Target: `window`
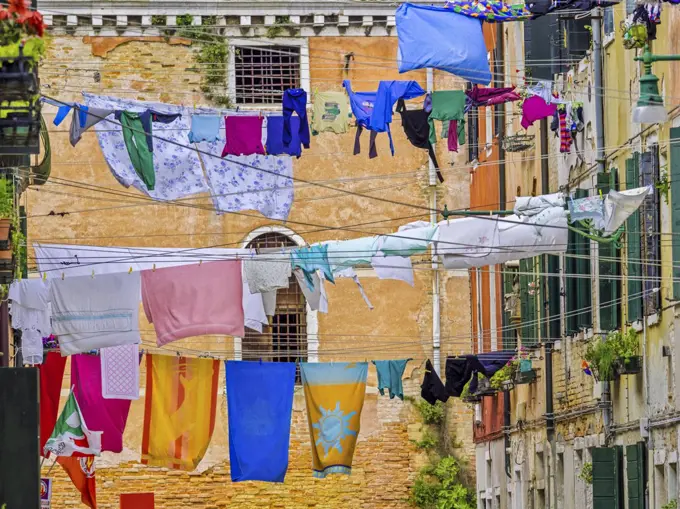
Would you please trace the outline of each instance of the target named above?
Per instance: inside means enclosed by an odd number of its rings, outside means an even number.
[[[655,502],[654,507],[660,508],[668,502],[666,482],[665,476],[664,465],[660,464],[661,465],[655,465],[654,472]]]
[[[570,230],[568,236],[568,245],[565,259],[566,293],[566,335],[573,335],[584,329],[592,327],[591,292],[591,285],[590,240],[583,236]],[[588,197],[588,190],[576,189],[574,199]]]
[[[538,282],[535,273],[535,266],[537,258],[521,259],[519,265],[519,284],[520,306],[521,320],[522,324],[521,331],[522,346],[529,346],[539,344],[538,312],[537,297]]]
[[[564,488],[565,479],[564,454],[557,452],[556,473],[556,479],[555,483],[556,495],[556,509],[564,509],[565,486]]]
[[[599,329],[604,332],[620,328],[621,306],[620,302],[621,288],[620,276],[621,272],[620,261],[620,250],[611,244],[602,243],[598,244],[599,287],[599,300],[600,318]],[[618,190],[618,170],[612,168],[609,173],[597,173],[597,192],[601,191],[604,196],[612,189]]]
[[[667,490],[668,500],[670,501],[678,499],[678,480],[677,463],[669,463],[668,467],[668,471],[667,482],[668,483]]]
[[[270,46],[237,46],[234,51],[235,101],[238,104],[280,104],[285,89],[301,87],[300,63],[301,51],[300,46],[284,46],[272,45]]]
[[[270,320],[270,325],[263,328],[262,334],[247,328],[242,343],[242,360],[256,360],[260,358],[277,362],[298,362],[307,360],[307,337],[306,304],[305,298],[297,282],[295,276],[291,276],[289,288],[277,290],[277,294],[275,314]],[[248,248],[275,248],[295,246],[294,242],[283,234],[272,232],[258,236],[248,244]],[[296,370],[296,383],[300,382],[299,366]]]
[[[604,32],[605,36],[613,34],[615,30],[614,25],[614,13],[613,6],[604,8],[604,18],[603,22]]]
[[[516,267],[512,267],[508,262],[503,267],[503,273],[502,277],[503,283],[503,292],[504,298],[503,319],[502,350],[513,350],[517,348],[517,338],[518,326],[521,320],[521,311],[519,289],[519,277],[517,273]]]
[[[658,145],[653,145],[648,152],[643,153],[640,159],[640,186],[652,186],[653,193],[646,197],[640,209],[641,252],[643,284],[642,292],[643,300],[643,311],[646,316],[656,313],[660,307],[661,268],[660,249],[660,231],[659,190],[655,185],[659,178],[659,150]]]
[[[488,152],[491,150],[493,142],[493,113],[494,108],[488,105],[485,109],[485,142],[487,153],[487,157],[490,153]]]

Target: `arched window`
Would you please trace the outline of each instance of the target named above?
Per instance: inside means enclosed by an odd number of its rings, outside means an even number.
[[[277,291],[275,315],[269,318],[270,324],[264,327],[262,333],[246,328],[246,333],[242,341],[242,360],[269,360],[277,362],[307,361],[307,328],[306,301],[295,276],[291,276],[289,287]],[[246,247],[255,249],[293,247],[297,245],[287,236],[277,232],[268,232],[255,237]],[[296,381],[299,382],[299,367],[296,371]]]

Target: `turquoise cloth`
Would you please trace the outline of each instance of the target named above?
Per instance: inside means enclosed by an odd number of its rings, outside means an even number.
[[[377,252],[375,245],[376,237],[363,237],[356,239],[342,241],[328,242],[328,259],[332,269],[337,270],[362,264],[370,264],[373,257]]]
[[[291,257],[292,269],[300,268],[303,272],[309,288],[313,290],[314,286],[313,275],[317,270],[321,270],[328,281],[334,283],[334,279],[328,258],[328,244],[314,245],[309,247],[294,249],[291,253]]]
[[[220,122],[222,117],[215,115],[194,115],[191,119],[191,130],[188,135],[190,143],[195,143],[204,141],[209,142],[219,141],[220,137]]]
[[[372,361],[376,367],[378,378],[378,388],[381,395],[384,395],[384,388],[389,390],[390,400],[397,396],[402,400],[404,399],[402,379],[406,366],[410,359],[404,360]]]
[[[437,230],[437,226],[426,226],[428,227],[414,228],[401,230],[396,233],[379,237],[378,242],[379,250],[386,255],[399,256],[405,257],[424,253],[428,248],[430,242]]]

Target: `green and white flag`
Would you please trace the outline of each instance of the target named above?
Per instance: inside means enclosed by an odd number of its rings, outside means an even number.
[[[99,456],[101,452],[101,431],[90,431],[87,427],[72,389],[69,397],[50,437],[44,447],[45,456],[49,451],[58,456]]]

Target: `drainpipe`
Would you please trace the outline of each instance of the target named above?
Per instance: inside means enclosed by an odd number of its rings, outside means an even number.
[[[594,77],[595,99],[596,146],[596,158],[598,173],[602,173],[605,171],[604,134],[604,127],[603,123],[604,111],[603,75],[602,64],[602,45],[601,22],[603,15],[603,8],[597,7],[591,19],[593,42]]]
[[[441,375],[441,354],[440,350],[441,346],[440,340],[441,336],[440,329],[441,325],[440,320],[440,297],[439,293],[440,281],[440,275],[438,269],[438,260],[434,252],[434,247],[432,247],[431,255],[432,261],[432,334],[433,364],[436,374]],[[437,180],[436,169],[433,162],[428,156],[430,200],[430,220],[432,225],[437,224],[437,199],[436,192]],[[432,92],[434,87],[433,71],[432,68],[427,68],[426,75],[428,92]]]

